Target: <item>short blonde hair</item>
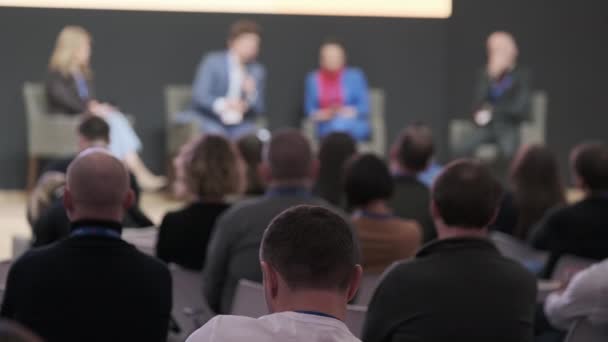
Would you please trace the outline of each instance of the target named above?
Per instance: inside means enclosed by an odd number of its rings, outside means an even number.
[[[191,193],[203,197],[223,197],[230,194],[235,194],[241,192],[243,187],[243,162],[236,147],[224,137],[217,135],[205,135],[196,142],[190,159],[186,166],[186,183]]]
[[[59,34],[56,41],[54,50],[49,63],[49,69],[53,71],[59,71],[63,76],[68,76],[77,71],[88,77],[92,76],[91,75],[90,65],[80,65],[76,56],[79,50],[85,44],[91,44],[92,38],[89,32],[81,26],[65,26]]]

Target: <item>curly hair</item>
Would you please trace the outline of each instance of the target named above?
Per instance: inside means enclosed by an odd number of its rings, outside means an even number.
[[[224,197],[225,195],[238,193],[242,188],[242,161],[238,152],[234,145],[225,138],[218,135],[207,135],[201,138],[196,143],[192,151],[191,158],[186,166],[186,182],[190,191],[200,197]]]

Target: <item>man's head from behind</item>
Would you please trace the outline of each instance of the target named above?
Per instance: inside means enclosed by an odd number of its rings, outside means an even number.
[[[260,172],[262,177],[268,184],[297,186],[302,185],[309,186],[316,177],[318,172],[318,161],[313,157],[313,153],[309,141],[298,130],[292,129],[284,129],[273,134],[270,142],[264,147],[263,154],[263,161],[260,167]]]
[[[429,127],[421,123],[414,123],[405,128],[396,142],[393,146],[391,152],[391,157],[403,171],[411,173],[418,173],[424,171],[427,167],[434,153],[434,146],[432,133]]]
[[[349,225],[341,216],[327,209],[316,206],[297,206],[283,212],[272,221],[266,230],[261,244],[260,255],[267,301],[271,312],[277,312],[291,310],[311,310],[315,304],[320,306],[334,304],[341,307],[337,311],[345,311],[347,302],[353,297],[358,287],[362,272],[358,262],[358,249]],[[321,298],[325,298],[325,303],[317,303]]]
[[[79,150],[82,151],[92,147],[107,148],[110,141],[110,129],[108,124],[102,118],[92,115],[87,115],[82,118],[78,127]]]
[[[485,229],[495,218],[502,195],[502,189],[499,183],[487,168],[476,161],[461,159],[448,164],[435,181],[432,188],[432,194],[431,213],[438,230],[439,237],[443,238],[458,235],[476,235],[485,233]]]
[[[67,182],[64,197],[64,205],[70,221],[91,220],[122,221],[125,211],[132,206],[134,199],[134,194],[130,187],[130,181],[128,171],[123,163],[103,149],[94,148],[82,151],[69,166],[67,174]]]
[[[608,146],[602,143],[596,142],[594,143],[584,143],[575,147],[571,153],[570,160],[571,167],[575,177],[576,185],[589,193],[608,192]]]

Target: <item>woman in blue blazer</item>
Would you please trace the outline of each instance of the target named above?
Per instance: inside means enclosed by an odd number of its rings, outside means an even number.
[[[346,67],[346,55],[344,47],[340,43],[333,41],[327,41],[320,47],[320,69],[309,74],[306,81],[305,110],[306,114],[316,122],[317,135],[320,139],[332,132],[342,132],[349,133],[358,141],[369,140],[370,136],[368,87],[366,79],[362,71],[357,68]]]

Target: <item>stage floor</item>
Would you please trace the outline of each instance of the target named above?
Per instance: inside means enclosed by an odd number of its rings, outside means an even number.
[[[30,227],[26,219],[26,194],[22,191],[0,191],[0,260],[4,260],[10,258],[12,254],[12,237],[16,235],[24,237],[31,237],[31,232]],[[182,203],[170,199],[166,196],[162,194],[150,193],[144,193],[142,197],[142,206],[144,211],[151,219],[155,224],[159,224],[163,216],[166,212],[180,207]]]

